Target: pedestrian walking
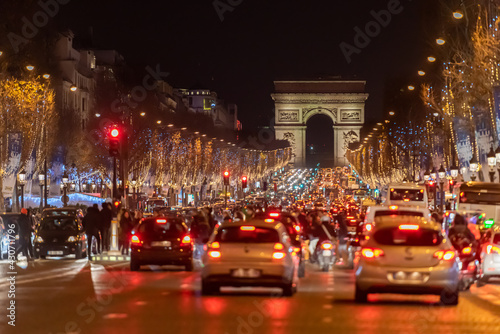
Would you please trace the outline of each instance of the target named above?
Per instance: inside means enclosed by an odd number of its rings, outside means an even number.
[[[120,225],[120,237],[122,245],[122,254],[125,255],[129,255],[130,239],[131,232],[134,226],[134,222],[133,219],[130,214],[129,211],[125,210],[121,216]]]
[[[102,249],[103,251],[108,252],[110,249],[110,245],[111,225],[113,217],[113,212],[110,204],[105,202],[106,203],[102,203],[102,209],[100,213],[101,218],[100,225],[101,223],[100,230],[102,238],[102,245],[103,243]]]
[[[99,227],[99,222],[101,218],[98,210],[94,207],[90,207],[87,209],[87,213],[83,219],[82,223],[87,237],[87,253],[89,260],[91,260],[93,239],[95,238],[97,243],[96,253],[99,253],[101,246],[101,241]]]

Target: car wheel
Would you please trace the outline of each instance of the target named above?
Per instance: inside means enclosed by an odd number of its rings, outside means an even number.
[[[368,300],[368,293],[357,286],[355,288],[355,302],[358,303],[366,303]]]
[[[299,265],[298,272],[298,277],[300,278],[305,277],[305,262],[303,261],[301,261]]]
[[[452,291],[447,290],[443,290],[440,297],[440,300],[443,305],[458,305],[459,295],[458,287],[456,290]]]
[[[139,271],[140,269],[140,263],[135,259],[131,258],[130,266],[130,270],[133,271]]]
[[[476,282],[476,287],[480,288],[481,287],[482,287],[487,284],[489,278],[486,276],[482,276],[484,277],[479,277]]]
[[[293,283],[289,283],[291,284],[287,284],[282,287],[283,291],[283,296],[289,297],[293,296],[294,292],[294,290]]]
[[[217,285],[209,283],[203,280],[202,281],[201,291],[202,295],[213,295],[218,293],[220,288]]]
[[[189,262],[185,264],[185,270],[191,272],[189,271],[193,271],[193,264],[192,260],[190,261]]]

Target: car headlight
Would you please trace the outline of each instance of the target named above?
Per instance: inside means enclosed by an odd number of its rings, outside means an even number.
[[[73,236],[69,236],[71,237],[68,237],[67,242],[75,242],[77,241],[77,237]]]
[[[35,242],[39,243],[43,243],[44,241],[42,237],[38,236],[35,238]]]

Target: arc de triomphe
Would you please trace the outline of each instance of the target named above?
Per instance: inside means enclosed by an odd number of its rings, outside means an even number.
[[[365,103],[369,95],[365,91],[365,81],[323,80],[308,81],[302,80],[294,81],[274,81],[275,91],[271,96],[275,102],[275,125],[276,139],[289,141],[293,152],[294,158],[293,162],[296,167],[306,167],[306,125],[308,120],[315,115],[322,114],[329,116],[333,120],[334,138],[335,166],[343,166],[347,165],[345,154],[346,149],[350,143],[360,141],[360,130],[364,123]]]

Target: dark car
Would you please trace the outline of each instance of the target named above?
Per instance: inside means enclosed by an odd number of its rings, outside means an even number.
[[[47,256],[64,256],[74,254],[76,259],[80,259],[87,255],[87,242],[85,232],[83,227],[79,220],[76,216],[51,216],[42,218],[36,232],[34,247],[35,257],[45,258]]]
[[[42,213],[42,218],[54,216],[60,217],[63,216],[76,216],[79,220],[83,219],[84,216],[82,210],[75,207],[66,207],[62,208],[48,208],[43,210]]]
[[[16,256],[19,253],[21,246],[19,242],[20,237],[19,224],[19,219],[21,218],[21,214],[17,213],[4,213],[0,215],[0,255],[1,259],[7,259],[9,250],[9,243],[15,251]],[[34,218],[31,216],[29,216],[31,226],[33,227],[36,223]],[[28,237],[32,240],[32,234]]]
[[[193,244],[187,226],[180,217],[174,216],[166,216],[168,217],[146,218],[142,220],[132,233],[131,242],[131,257],[130,268],[133,272],[139,270],[141,265],[184,265],[187,271],[192,271],[193,267],[192,257],[193,255]]]

